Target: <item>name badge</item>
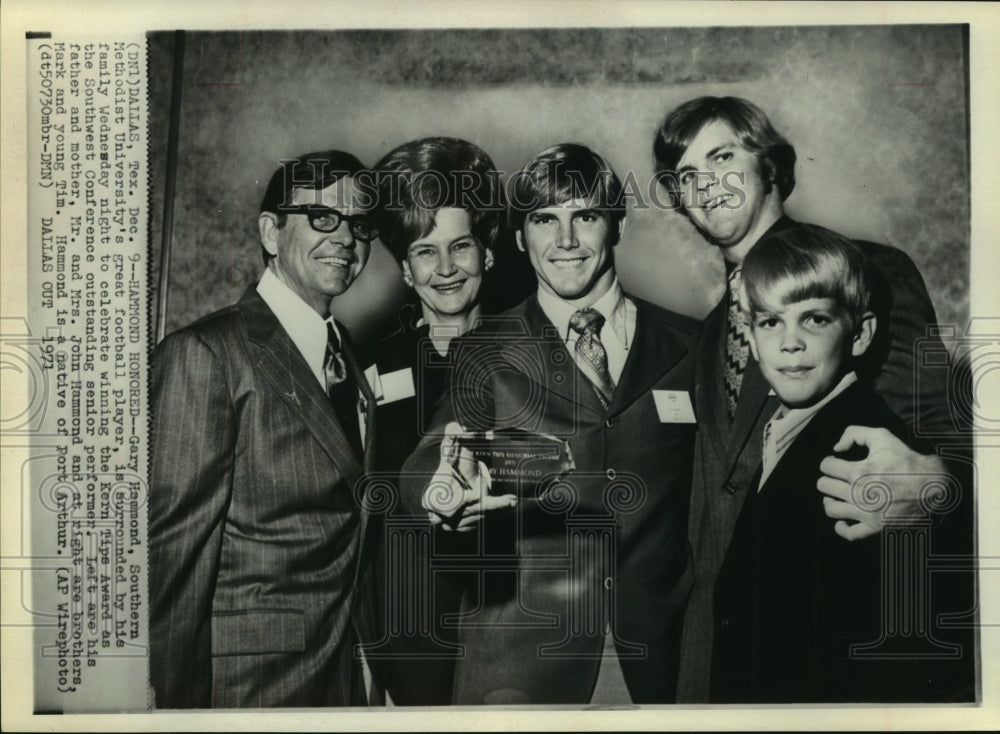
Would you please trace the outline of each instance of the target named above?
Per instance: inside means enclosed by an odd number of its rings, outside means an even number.
[[[653,389],[653,396],[660,422],[674,424],[692,424],[696,423],[693,407],[689,393],[683,390],[661,390]]]
[[[372,389],[377,404],[386,404],[415,396],[415,388],[411,367],[383,374],[378,373],[374,364],[364,373]]]

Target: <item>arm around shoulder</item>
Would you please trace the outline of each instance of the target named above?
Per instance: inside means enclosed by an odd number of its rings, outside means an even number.
[[[953,428],[949,416],[946,371],[933,366],[929,368],[921,364],[922,349],[941,353],[945,349],[939,337],[928,333],[928,327],[937,326],[937,316],[923,279],[917,267],[906,253],[892,246],[868,244],[867,254],[881,275],[872,288],[887,291],[892,298],[887,320],[884,313],[879,317],[886,321],[877,325],[878,330],[885,333],[876,335],[873,358],[882,362],[875,376],[875,388],[886,400],[893,411],[918,435],[951,433]]]

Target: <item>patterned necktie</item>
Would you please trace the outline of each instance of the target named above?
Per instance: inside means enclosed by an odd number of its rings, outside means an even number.
[[[357,384],[347,370],[342,353],[340,341],[331,321],[327,321],[328,340],[323,370],[328,394],[336,412],[341,426],[352,448],[359,459],[363,456],[363,448],[361,440],[358,409],[359,396]]]
[[[735,414],[743,378],[749,355],[749,326],[740,310],[739,301],[739,292],[741,280],[741,269],[737,268],[729,274],[729,297],[726,369],[725,377],[728,413],[731,421]]]
[[[346,367],[340,349],[340,341],[331,321],[326,321],[328,337],[323,369],[326,385],[327,394],[330,395],[334,386],[344,381],[347,377]]]
[[[570,319],[569,326],[579,334],[575,347],[577,362],[584,369],[604,407],[608,406],[615,388],[615,383],[609,372],[606,350],[600,340],[599,333],[605,321],[604,316],[594,309],[588,308],[576,311]]]

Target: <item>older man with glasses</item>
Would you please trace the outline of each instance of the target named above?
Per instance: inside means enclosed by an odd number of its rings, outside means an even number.
[[[158,708],[364,705],[363,673],[354,655],[358,570],[367,517],[353,490],[370,464],[374,411],[364,409],[373,397],[355,358],[347,331],[330,316],[330,300],[348,290],[365,266],[375,232],[369,222],[361,183],[365,167],[352,154],[327,150],[288,161],[274,173],[263,198],[258,223],[266,269],[259,283],[249,288],[239,302],[166,337],[154,353],[152,387],[154,415],[150,507],[150,671]]]

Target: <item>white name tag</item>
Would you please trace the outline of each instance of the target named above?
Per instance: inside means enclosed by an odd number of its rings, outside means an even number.
[[[385,404],[416,396],[411,367],[384,374],[379,374],[374,364],[365,373],[376,399],[376,404]]]
[[[653,396],[660,422],[678,424],[692,424],[696,421],[690,396],[688,392],[683,390],[661,390],[653,389]]]

